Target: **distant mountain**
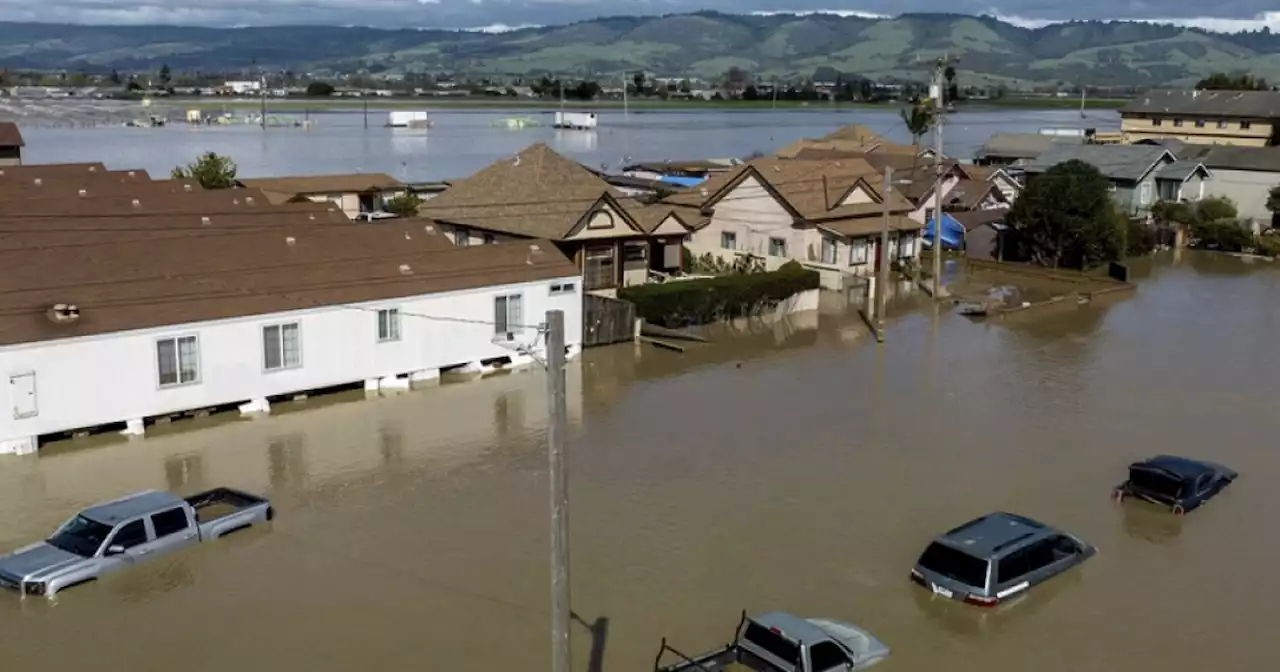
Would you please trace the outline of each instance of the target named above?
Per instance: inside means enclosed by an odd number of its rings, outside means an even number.
[[[231,70],[257,65],[295,69],[379,66],[394,71],[430,69],[496,74],[579,76],[642,69],[656,74],[718,76],[735,65],[757,76],[808,75],[821,66],[872,77],[920,78],[928,59],[946,53],[960,57],[959,71],[962,83],[1133,85],[1184,85],[1215,72],[1246,72],[1280,82],[1280,35],[1267,32],[1228,34],[1146,23],[1081,21],[1028,30],[985,16],[917,14],[885,19],[808,15],[747,16],[702,12],[654,17],[611,17],[568,25],[525,29],[504,33],[299,26],[223,29],[168,26],[91,26],[0,22],[0,69],[155,70],[165,63],[175,70]]]

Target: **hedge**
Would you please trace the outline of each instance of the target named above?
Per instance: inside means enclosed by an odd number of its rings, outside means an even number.
[[[774,272],[723,276],[712,278],[651,284],[628,287],[619,291],[619,298],[636,304],[636,315],[653,324],[668,327],[680,327],[753,314],[803,291],[816,289],[821,285],[818,272],[806,269],[796,262],[789,262]]]

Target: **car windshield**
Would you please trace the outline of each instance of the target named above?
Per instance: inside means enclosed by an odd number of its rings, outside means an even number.
[[[65,551],[84,557],[91,557],[97,552],[113,528],[109,526],[89,519],[82,516],[77,516],[66,523],[47,541],[51,545]]]
[[[1155,495],[1175,500],[1181,496],[1183,488],[1183,482],[1158,471],[1136,468],[1131,471],[1130,478],[1131,486]]]
[[[986,587],[987,562],[946,545],[934,541],[923,553],[918,563],[922,568],[949,578],[971,587],[982,588]]]

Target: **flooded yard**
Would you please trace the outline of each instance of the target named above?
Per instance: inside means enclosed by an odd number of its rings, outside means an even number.
[[[648,671],[663,635],[686,654],[726,643],[742,611],[781,610],[855,622],[895,650],[879,670],[983,669],[993,672],[1077,672],[1083,669],[1269,669],[1277,659],[1267,640],[1280,590],[1267,578],[1280,561],[1280,537],[1270,533],[1280,513],[1268,480],[1279,473],[1280,394],[1280,270],[1221,256],[1188,253],[1134,269],[1138,291],[1127,299],[1038,320],[983,324],[903,298],[880,347],[855,314],[832,309],[778,323],[711,329],[716,345],[677,352],[628,346],[588,351],[568,368],[575,670]],[[316,399],[256,421],[217,417],[175,424],[138,441],[100,436],[48,447],[37,457],[0,459],[0,548],[40,539],[78,507],[148,487],[187,495],[222,484],[270,496],[278,515],[270,525],[180,552],[46,601],[0,595],[0,660],[5,670],[374,670],[447,669],[455,672],[546,669],[550,658],[544,379],[535,370],[372,400]],[[906,578],[911,565],[932,536],[995,509],[1021,513],[1063,528],[1099,547],[1098,556],[1007,606],[985,611],[933,598]],[[1222,461],[1242,473],[1238,483],[1204,509],[1179,519],[1138,503],[1114,504],[1108,496],[1129,462],[1162,451]]]

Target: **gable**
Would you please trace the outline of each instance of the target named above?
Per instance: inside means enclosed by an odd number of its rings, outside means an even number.
[[[797,215],[790,206],[765,180],[761,179],[753,172],[748,172],[716,202],[715,209],[718,214],[723,210],[738,212],[748,212],[761,215],[784,215],[789,217]]]
[[[860,184],[852,187],[837,205],[841,206],[846,205],[873,203],[878,201]]]
[[[688,233],[689,231],[680,221],[675,215],[668,215],[653,231],[651,235],[659,236],[666,235],[683,235]]]
[[[576,240],[633,236],[644,232],[637,229],[614,203],[611,199],[603,198],[586,212],[579,223],[565,239]]]

